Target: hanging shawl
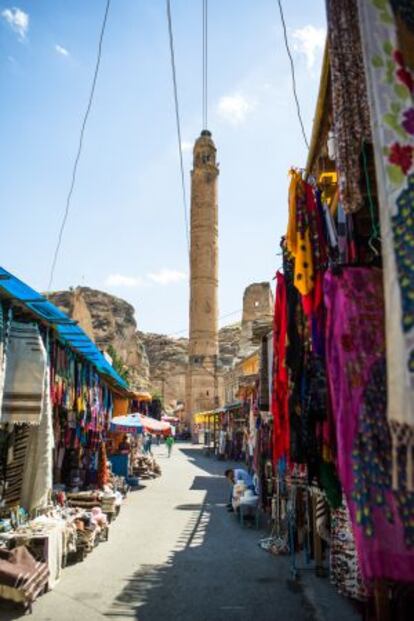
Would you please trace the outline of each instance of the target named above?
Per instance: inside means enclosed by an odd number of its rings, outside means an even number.
[[[331,69],[334,126],[336,141],[336,160],[339,176],[339,189],[341,202],[347,213],[358,211],[363,205],[360,182],[361,176],[360,159],[363,142],[370,141],[370,124],[364,70],[361,53],[361,44],[358,23],[357,0],[326,0],[327,9],[329,54]]]
[[[312,234],[307,206],[307,189],[308,185],[303,181],[300,173],[292,169],[290,172],[291,179],[289,189],[289,217],[286,238],[286,245],[288,252],[294,257],[294,284],[301,294],[305,296],[310,293],[314,285],[314,269],[312,247]]]
[[[52,415],[52,406],[50,392],[50,374],[48,368],[45,375],[45,381],[43,407],[39,426],[32,426],[29,430],[28,446],[24,471],[20,503],[28,512],[46,507],[53,484],[52,461],[52,457],[54,445]]]
[[[336,429],[338,470],[351,515],[356,544],[364,578],[370,580],[379,579],[412,582],[414,578],[414,494],[404,490],[404,477],[400,469],[401,491],[392,491],[391,440],[386,415],[384,314],[381,270],[374,268],[343,268],[342,274],[337,276],[330,271],[326,273],[324,281],[325,302],[327,310],[326,333],[326,357],[332,406]]]
[[[36,323],[23,323],[12,320],[8,337],[6,352],[6,359],[5,378],[2,411],[0,422],[19,424],[25,423],[39,425],[41,416],[44,392],[44,380],[46,368],[46,351],[39,333],[39,329]]]
[[[371,113],[381,229],[386,311],[386,330],[388,382],[388,417],[393,438],[393,487],[398,487],[397,458],[401,445],[407,449],[407,486],[409,490],[414,490],[412,455],[414,444],[414,162],[414,72],[410,71],[405,55],[399,47],[399,24],[406,22],[405,37],[411,36],[411,55],[414,48],[414,27],[411,4],[411,24],[403,10],[399,13],[397,22],[389,2],[379,3],[370,0],[358,0],[359,6],[363,54],[368,81],[369,103]],[[401,3],[393,1],[397,10]]]
[[[271,409],[273,417],[273,461],[276,465],[281,457],[288,457],[290,440],[289,431],[288,388],[288,373],[286,363],[287,325],[287,312],[286,289],[285,277],[281,272],[277,272],[276,277],[277,281],[275,307],[274,314],[273,343],[273,375],[272,398]]]

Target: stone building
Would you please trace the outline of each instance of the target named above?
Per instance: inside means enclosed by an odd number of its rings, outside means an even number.
[[[190,265],[190,312],[189,357],[186,381],[186,410],[189,421],[194,413],[215,408],[219,402],[218,363],[219,346],[218,329],[218,212],[217,181],[219,170],[216,161],[216,147],[208,130],[203,130],[194,145],[193,158],[193,169],[191,173],[191,242]]]
[[[248,356],[255,348],[253,341],[253,326],[256,321],[272,321],[274,309],[274,299],[270,283],[268,282],[261,282],[249,285],[244,291],[243,300],[242,328],[240,342],[240,355],[243,357]]]

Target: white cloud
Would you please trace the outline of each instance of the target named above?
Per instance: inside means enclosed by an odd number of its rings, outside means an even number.
[[[187,275],[185,273],[178,271],[166,269],[163,269],[156,273],[152,273],[148,274],[148,278],[152,281],[158,284],[166,285],[183,281],[187,279]]]
[[[119,274],[111,274],[105,279],[105,284],[108,286],[133,288],[141,286],[145,283],[142,277],[132,277]]]
[[[56,44],[55,47],[55,51],[59,54],[66,57],[69,56],[69,51],[65,48],[61,46],[58,44]]]
[[[326,36],[326,32],[324,28],[317,28],[314,26],[309,24],[301,28],[294,30],[292,34],[294,41],[293,47],[296,52],[303,54],[306,58],[308,68],[311,69],[315,64],[317,52],[324,48]]]
[[[29,25],[29,15],[20,9],[16,7],[7,8],[2,11],[1,16],[18,35],[21,40],[24,40],[28,31]]]
[[[187,275],[184,273],[179,271],[167,269],[163,269],[158,272],[148,273],[145,277],[139,276],[128,276],[120,274],[109,274],[105,281],[105,285],[109,287],[121,287],[128,288],[147,287],[153,285],[154,283],[163,286],[180,282],[187,279]]]
[[[192,151],[193,147],[193,145],[191,142],[187,141],[182,141],[181,146],[183,152],[188,152]]]
[[[236,93],[233,95],[222,96],[219,101],[217,107],[217,111],[220,117],[225,121],[233,125],[239,125],[244,123],[248,115],[254,108],[254,102],[240,93]]]

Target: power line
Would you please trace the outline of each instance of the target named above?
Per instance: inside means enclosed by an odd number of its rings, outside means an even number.
[[[190,244],[189,231],[188,214],[185,181],[182,146],[181,129],[179,106],[176,73],[173,32],[172,27],[172,22],[170,0],[166,0],[167,15],[169,35],[171,68],[172,72],[173,87],[175,110],[177,134],[180,166],[182,192],[186,238],[188,254],[190,258]]]
[[[233,311],[224,315],[221,316],[217,319],[220,321],[224,319],[239,313],[242,312],[243,309],[240,309]],[[171,333],[167,336],[172,337],[178,335],[183,334],[187,332],[187,329],[184,329],[173,333]]]
[[[97,58],[90,93],[86,110],[83,120],[80,134],[78,148],[72,172],[72,179],[67,197],[64,215],[59,232],[58,239],[52,263],[48,287],[49,292],[52,287],[55,270],[64,232],[70,209],[71,200],[75,185],[78,166],[82,150],[85,130],[92,105],[100,66],[102,51],[102,47],[111,0],[107,0],[104,16],[101,28],[98,46]]]
[[[203,76],[202,101],[203,129],[207,129],[208,123],[208,0],[203,0],[202,6],[203,8],[203,14],[202,21],[203,29],[202,38],[203,52],[202,54],[203,58],[202,62],[203,66],[202,71]]]
[[[294,62],[289,45],[287,34],[287,31],[281,0],[278,0],[278,3],[281,21],[283,29],[284,39],[286,49],[290,62],[291,69],[292,85],[293,95],[295,100],[298,118],[301,128],[302,135],[307,149],[309,149],[309,145],[305,130],[301,112],[301,109],[297,93]]]

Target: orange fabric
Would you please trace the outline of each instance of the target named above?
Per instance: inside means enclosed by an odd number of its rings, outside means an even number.
[[[129,404],[129,400],[125,398],[121,397],[115,397],[114,399],[113,416],[114,417],[127,415],[128,414]]]

